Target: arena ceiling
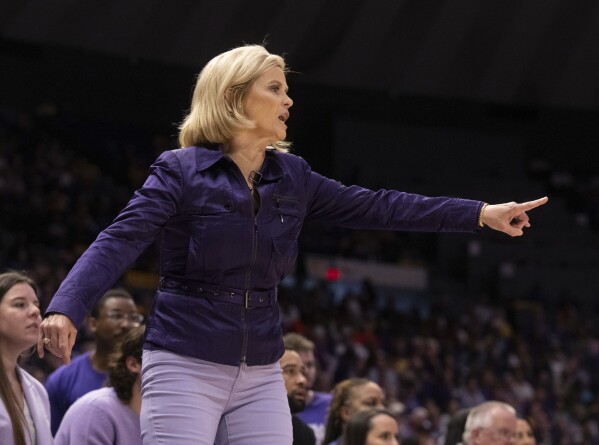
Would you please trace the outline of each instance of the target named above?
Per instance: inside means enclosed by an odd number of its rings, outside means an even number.
[[[0,3],[0,26],[3,41],[82,49],[93,52],[184,67],[199,68],[214,55],[240,44],[267,41],[270,51],[284,54],[293,69],[301,73],[295,81],[317,85],[383,92],[389,94],[455,98],[477,101],[597,110],[599,103],[599,4],[596,0],[321,0],[281,0],[276,2],[239,0],[109,0],[103,1],[19,0]]]

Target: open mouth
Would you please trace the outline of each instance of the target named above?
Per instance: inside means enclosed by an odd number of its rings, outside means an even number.
[[[283,114],[278,117],[282,122],[287,122],[285,121],[289,118],[289,114]]]

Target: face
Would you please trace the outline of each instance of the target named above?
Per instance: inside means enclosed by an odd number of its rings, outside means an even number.
[[[248,118],[256,123],[256,128],[249,130],[251,136],[268,144],[285,139],[287,127],[285,122],[289,117],[289,108],[294,104],[287,94],[288,88],[283,70],[278,67],[273,67],[265,72],[259,77],[254,82],[248,90],[244,100],[244,108],[245,114]]]
[[[372,408],[384,408],[384,395],[382,390],[379,385],[373,382],[367,382],[369,383],[352,388],[350,394],[348,402],[341,408],[341,416],[344,423],[347,423],[348,419],[356,412]]]
[[[304,365],[304,371],[307,381],[307,388],[312,388],[314,384],[316,377],[316,370],[314,353],[311,351],[302,351],[298,353]]]
[[[398,436],[398,429],[397,422],[391,417],[385,414],[379,414],[371,419],[371,428],[367,435],[365,445],[399,445]]]
[[[290,350],[286,350],[283,356],[280,360],[280,365],[283,372],[283,376],[287,393],[289,397],[293,399],[298,405],[303,407],[305,405],[306,395],[306,385],[307,381],[303,373],[303,364],[298,353]]]
[[[518,419],[516,426],[516,440],[515,445],[536,445],[536,440],[533,433],[532,429],[527,421],[523,419]]]
[[[37,297],[34,290],[29,284],[23,283],[18,283],[8,290],[0,302],[0,340],[3,344],[3,348],[14,350],[15,352],[20,353],[32,347],[37,341],[41,319],[39,304]]]
[[[95,334],[97,341],[108,344],[113,344],[124,336],[131,328],[140,324],[139,320],[135,321],[139,316],[134,301],[128,298],[114,297],[105,299],[103,306],[100,309],[98,318],[90,317],[90,327]]]
[[[480,428],[473,431],[472,440],[473,445],[511,445],[515,444],[516,432],[516,416],[504,410],[498,410],[493,414],[492,421],[492,426],[485,428]]]

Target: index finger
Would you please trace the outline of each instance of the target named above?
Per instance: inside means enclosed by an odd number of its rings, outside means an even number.
[[[546,195],[545,197],[530,201],[518,204],[517,206],[519,210],[523,211],[527,211],[533,209],[542,205],[548,202],[548,198]]]
[[[69,336],[62,333],[60,333],[58,337],[58,348],[64,363],[68,365],[70,362],[71,350],[71,346],[69,340]]]
[[[44,347],[43,338],[45,336],[40,327],[40,330],[38,336],[37,348],[38,356],[41,358],[45,357],[44,356]]]

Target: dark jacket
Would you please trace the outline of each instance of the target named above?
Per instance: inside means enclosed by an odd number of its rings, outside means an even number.
[[[356,186],[346,186],[311,171],[309,166],[301,157],[268,150],[256,189],[260,199],[259,210],[255,213],[255,204],[244,178],[235,163],[218,149],[190,147],[164,152],[151,167],[149,177],[110,226],[104,230],[76,263],[53,298],[47,312],[64,313],[79,326],[95,301],[118,280],[127,268],[158,236],[162,235],[160,258],[162,285],[155,296],[146,328],[145,348],[161,348],[177,353],[227,365],[262,365],[276,362],[283,353],[279,312],[276,301],[276,286],[292,269],[298,250],[297,240],[304,220],[318,220],[343,227],[419,231],[452,231],[475,232],[482,202],[450,198],[431,198],[395,191],[372,191]]]

